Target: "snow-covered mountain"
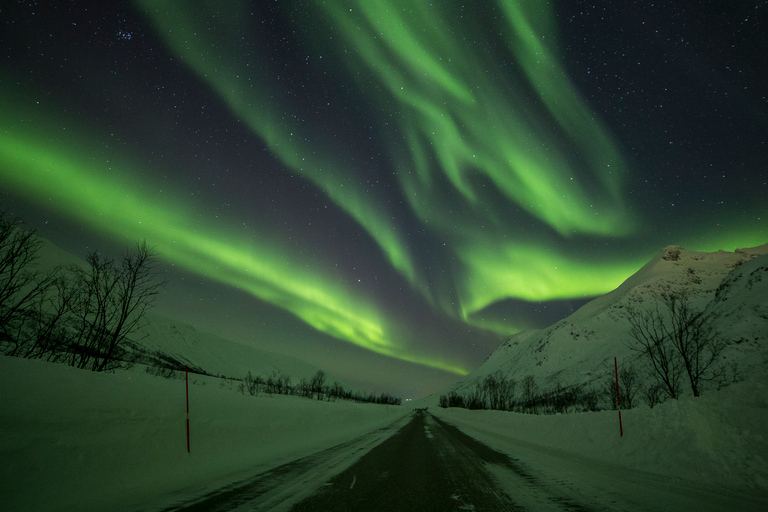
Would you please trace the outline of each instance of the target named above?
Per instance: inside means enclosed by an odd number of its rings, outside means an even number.
[[[533,375],[540,386],[587,384],[613,373],[613,359],[617,356],[619,364],[637,356],[625,345],[630,327],[627,317],[627,307],[644,308],[657,299],[659,292],[666,288],[675,291],[686,290],[694,306],[704,307],[716,317],[719,333],[730,343],[722,354],[728,362],[737,364],[741,377],[766,376],[768,356],[768,243],[761,246],[729,252],[721,251],[710,253],[690,251],[678,246],[669,246],[658,252],[650,261],[615,290],[588,303],[568,317],[544,329],[522,331],[512,336],[496,349],[481,366],[452,386],[457,392],[471,387],[486,376],[499,372],[509,378],[519,380],[528,375]]]

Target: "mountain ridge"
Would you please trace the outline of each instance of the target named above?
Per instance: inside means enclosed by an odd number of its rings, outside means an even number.
[[[768,244],[729,251],[705,252],[691,251],[674,244],[660,250],[642,267],[614,290],[589,302],[567,317],[545,328],[522,331],[509,337],[475,370],[452,385],[450,389],[459,392],[471,388],[486,376],[500,373],[511,379],[519,380],[531,374],[545,387],[556,384],[581,385],[603,378],[613,372],[613,358],[617,357],[620,363],[637,357],[625,344],[630,327],[626,316],[628,307],[641,307],[653,300],[665,289],[687,291],[693,306],[704,308],[718,318],[718,327],[729,344],[722,356],[739,365],[740,371],[765,377],[765,334],[768,328]]]

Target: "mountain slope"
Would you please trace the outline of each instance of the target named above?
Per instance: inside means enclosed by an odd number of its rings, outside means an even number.
[[[145,316],[147,323],[132,338],[139,340],[128,348],[130,354],[141,354],[140,362],[183,369],[183,365],[189,365],[191,369],[201,370],[209,374],[230,377],[242,378],[250,371],[265,378],[278,371],[297,381],[303,377],[311,377],[319,368],[305,362],[285,355],[263,350],[211,334],[199,331],[186,324],[166,318],[150,311]],[[36,262],[37,271],[45,272],[60,267],[79,266],[85,268],[88,264],[76,256],[61,249],[45,238],[38,237],[41,243]]]
[[[198,331],[191,326],[149,313],[147,317],[148,323],[142,330],[146,337],[137,342],[142,350],[152,354],[162,354],[161,359],[170,360],[201,369],[212,375],[241,378],[251,371],[254,375],[269,376],[274,372],[282,373],[297,381],[303,377],[310,377],[319,369],[315,366],[291,357],[276,353],[262,350],[210,334]]]
[[[703,307],[716,316],[721,335],[730,343],[722,355],[730,362],[737,363],[742,375],[754,373],[765,374],[768,324],[768,244],[753,248],[707,253],[690,251],[678,246],[669,246],[660,251],[644,266],[615,290],[588,303],[570,316],[545,329],[524,331],[510,337],[477,369],[453,386],[457,392],[470,387],[486,376],[499,372],[517,381],[528,375],[533,375],[540,386],[582,384],[601,379],[613,372],[613,358],[617,357],[620,363],[636,356],[625,344],[630,326],[626,318],[628,306],[643,309],[657,300],[657,295],[665,289],[686,290],[695,306]]]

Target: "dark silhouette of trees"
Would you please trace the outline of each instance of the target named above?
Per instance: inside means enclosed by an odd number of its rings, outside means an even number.
[[[509,379],[499,372],[478,381],[463,394],[459,394],[456,390],[451,390],[448,394],[439,396],[438,405],[443,408],[454,407],[472,409],[500,410],[534,414],[550,414],[598,410],[599,397],[597,392],[584,385],[565,386],[558,382],[548,389],[540,389],[533,375],[526,376],[518,386],[514,379]],[[615,398],[615,380],[612,385]],[[519,396],[515,393],[518,388],[520,392]]]
[[[298,395],[307,398],[312,398],[312,386],[310,382],[307,378],[302,378],[299,383],[297,387],[296,391]]]
[[[311,390],[318,400],[322,400],[324,393],[324,386],[326,378],[326,373],[322,370],[318,370],[311,380]]]
[[[262,390],[270,395],[275,394],[293,395],[311,399],[334,401],[338,399],[353,400],[364,403],[371,403],[393,405],[401,405],[401,399],[387,393],[383,393],[379,395],[359,392],[353,392],[344,388],[340,382],[336,381],[331,385],[326,385],[326,373],[322,370],[318,370],[310,379],[302,378],[294,386],[290,377],[278,371],[273,371],[271,376],[265,380],[259,375],[254,376],[250,371],[240,383],[237,389],[243,394],[248,393],[255,396]]]
[[[35,340],[30,334],[30,325],[35,319],[34,314],[46,300],[46,295],[57,277],[57,272],[42,273],[36,269],[36,263],[39,257],[39,250],[43,243],[35,234],[33,230],[26,229],[19,220],[3,212],[0,216],[0,346],[6,355],[21,356],[31,351],[30,344],[34,344]]]
[[[341,383],[337,381],[334,381],[333,385],[329,386],[328,395],[334,399],[340,399],[347,398],[345,389]]]
[[[62,272],[58,272],[53,278],[45,291],[34,304],[25,314],[25,322],[27,326],[27,339],[25,343],[26,349],[18,355],[27,358],[45,358],[50,361],[56,361],[62,358],[62,352],[68,348],[73,339],[72,330],[68,328],[70,324],[70,312],[76,295],[71,278]]]
[[[247,389],[250,395],[254,396],[258,395],[260,384],[264,381],[262,381],[261,377],[254,377],[250,371],[249,371],[247,375],[241,384],[242,387],[240,391],[244,393]]]
[[[39,271],[36,266],[42,242],[32,230],[24,229],[20,222],[6,215],[0,215],[0,349],[6,355],[62,361],[79,368],[102,371],[122,366],[126,355],[126,345],[135,341],[133,337],[142,325],[144,315],[151,306],[161,284],[155,281],[156,254],[144,243],[138,244],[117,262],[94,252],[87,256],[87,267],[73,266],[66,268],[58,267],[45,273]]]
[[[537,413],[537,399],[538,386],[537,386],[533,375],[527,375],[523,380],[521,385],[522,391],[522,399],[523,405],[527,412],[535,414]]]
[[[153,250],[144,242],[127,252],[119,262],[102,256],[97,252],[90,253],[87,258],[88,268],[70,267],[76,288],[76,296],[72,310],[77,332],[76,338],[70,349],[72,366],[99,371],[109,370],[122,365],[117,356],[123,355],[125,342],[130,339],[143,324],[145,312],[154,305],[154,299],[162,284],[155,280],[157,258]]]
[[[636,407],[638,396],[651,408],[666,399],[679,397],[683,378],[687,376],[694,396],[700,396],[702,383],[712,380],[719,388],[739,379],[737,368],[727,369],[719,357],[726,345],[719,335],[714,323],[714,317],[704,309],[694,308],[687,293],[663,290],[651,306],[645,309],[629,308],[627,316],[630,326],[628,347],[639,354],[640,368],[631,363],[621,367],[618,374],[621,406],[627,409]],[[439,407],[503,410],[536,414],[550,414],[580,411],[596,411],[603,407],[617,408],[616,380],[612,363],[610,376],[599,377],[596,390],[589,383],[564,386],[560,381],[540,387],[533,375],[527,375],[518,383],[498,373],[479,380],[461,394],[454,390],[439,397]]]
[[[720,355],[726,345],[713,322],[714,316],[703,310],[693,307],[687,295],[683,293],[672,293],[665,296],[665,304],[669,310],[671,324],[670,333],[673,344],[682,361],[690,383],[692,393],[696,397],[700,396],[702,380],[711,380],[717,377],[722,371],[720,363]]]
[[[291,378],[277,370],[273,370],[272,374],[265,381],[259,376],[256,377],[260,384],[264,384],[265,390],[268,394],[291,394],[292,387]]]
[[[482,381],[481,388],[481,394],[484,408],[495,410],[509,410],[512,405],[516,383],[514,380],[508,379],[499,372],[493,375],[489,375]]]
[[[619,384],[621,404],[621,409],[631,409],[636,403],[636,397],[641,388],[640,376],[636,368],[631,364],[619,368]],[[604,380],[604,394],[610,407],[614,410],[618,408],[618,402],[616,392],[616,376],[612,373]]]
[[[656,381],[652,381],[641,387],[641,395],[645,403],[651,408],[663,401],[665,392],[663,386]]]
[[[636,403],[635,399],[640,388],[640,380],[639,375],[634,366],[630,365],[624,366],[619,370],[619,376],[621,399],[622,406],[626,409],[631,409]]]
[[[464,401],[463,397],[455,391],[451,390],[446,397],[446,395],[441,395],[439,401],[439,406],[445,408],[452,407],[461,408],[465,408]]]

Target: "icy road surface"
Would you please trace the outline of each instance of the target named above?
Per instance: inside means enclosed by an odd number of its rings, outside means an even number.
[[[649,474],[622,468],[611,468],[598,464],[594,466],[584,460],[568,461],[521,444],[520,449],[525,455],[519,458],[494,450],[426,411],[416,410],[413,415],[400,419],[389,426],[335,447],[289,463],[214,492],[196,500],[165,509],[167,511],[367,511],[533,511],[564,510],[764,510],[764,503],[752,497],[713,491]]]

